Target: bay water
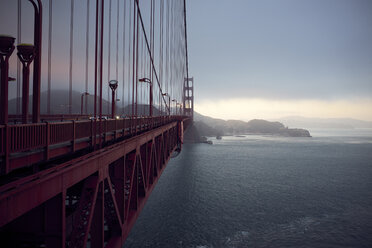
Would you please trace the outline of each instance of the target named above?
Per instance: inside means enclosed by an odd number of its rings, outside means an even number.
[[[372,247],[372,129],[331,130],[316,129],[310,131],[313,138],[301,138],[255,135],[247,135],[243,137],[225,136],[221,140],[211,139],[214,145],[202,144],[184,144],[182,152],[170,161],[126,241],[124,247],[185,247],[190,248],[225,247]]]

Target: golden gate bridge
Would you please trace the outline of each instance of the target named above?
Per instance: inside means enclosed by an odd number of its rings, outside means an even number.
[[[85,0],[81,1],[29,0],[1,1],[0,48],[1,81],[0,130],[0,241],[2,247],[122,247],[130,231],[173,153],[181,151],[184,131],[193,121],[193,80],[188,73],[186,0]],[[66,93],[62,98],[64,102],[57,101],[56,89]]]

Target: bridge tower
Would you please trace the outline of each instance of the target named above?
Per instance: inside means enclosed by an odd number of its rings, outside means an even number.
[[[183,89],[184,95],[183,97],[184,101],[183,105],[184,107],[184,114],[192,117],[193,119],[194,109],[194,78],[192,77],[190,78],[185,78],[184,85],[184,91]]]

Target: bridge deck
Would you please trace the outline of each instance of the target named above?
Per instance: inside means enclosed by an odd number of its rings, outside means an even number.
[[[183,128],[183,124],[187,125],[189,119],[173,118],[159,122],[136,121],[141,123],[132,127],[132,133],[137,129],[137,134],[120,141],[123,134],[118,135],[115,131],[130,132],[121,126],[102,133],[102,136],[112,136],[117,142],[55,166],[6,184],[0,187],[0,239],[15,246],[27,244],[37,247],[86,247],[88,243],[95,247],[121,247],[172,154],[180,145]],[[71,139],[67,145],[72,153]],[[124,120],[117,120],[116,124]]]
[[[86,120],[76,121],[50,122],[30,124],[0,125],[0,170],[1,174],[8,174],[13,171],[20,168],[28,167],[32,165],[43,163],[59,157],[65,157],[78,151],[86,149],[91,150],[96,147],[132,136],[142,132],[147,131],[173,121],[181,120],[182,116],[161,116],[157,117],[125,118],[104,120],[100,121]]]

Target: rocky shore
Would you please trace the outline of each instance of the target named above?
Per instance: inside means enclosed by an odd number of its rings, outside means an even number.
[[[219,137],[227,135],[259,134],[268,135],[273,135],[289,137],[312,137],[309,131],[305,129],[297,128],[290,128],[285,126],[279,122],[272,122],[264,120],[255,119],[247,122],[238,120],[226,120],[217,119],[195,113],[194,116],[194,123],[192,127],[188,130],[188,134],[185,134],[185,141],[195,143],[205,143],[205,137]]]

